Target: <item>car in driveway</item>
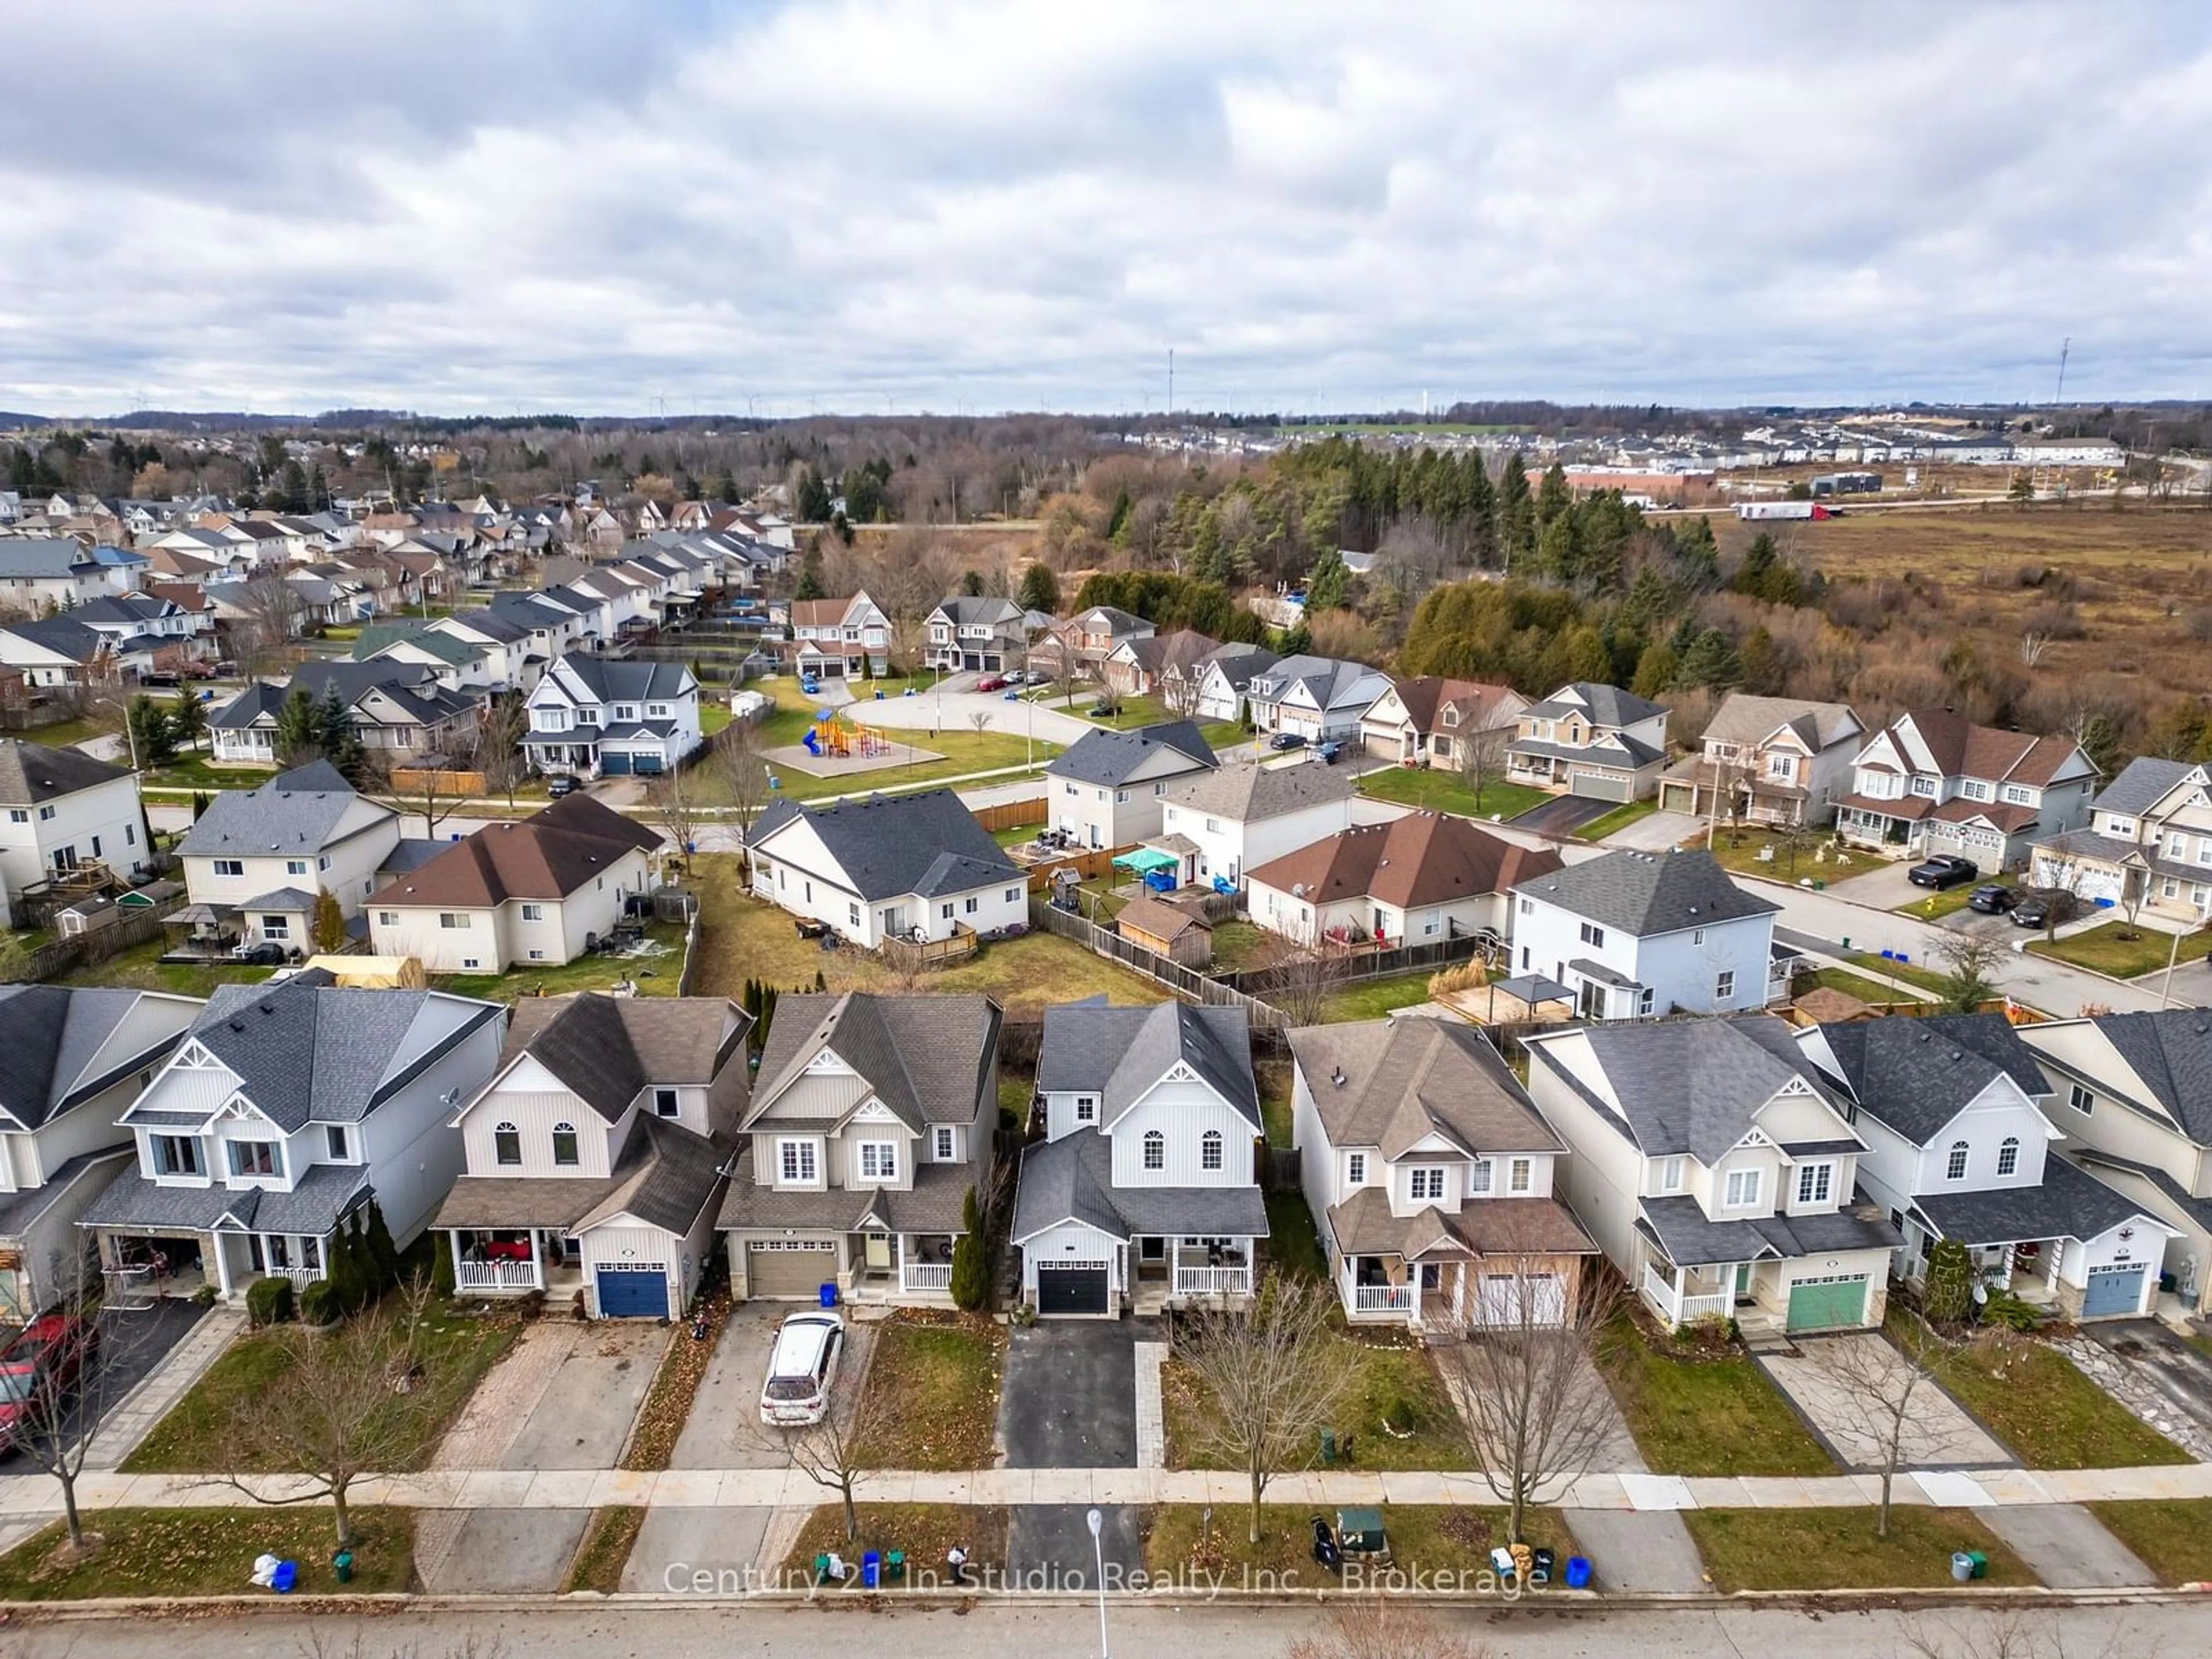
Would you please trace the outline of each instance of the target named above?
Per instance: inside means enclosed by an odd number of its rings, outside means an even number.
[[[1913,866],[1908,872],[1908,880],[1915,885],[1938,890],[1976,880],[1979,869],[1972,860],[1955,855],[1935,855]]]
[[[58,1391],[73,1385],[97,1343],[97,1327],[85,1319],[56,1313],[33,1321],[0,1354],[0,1454],[13,1449],[27,1414],[54,1412]]]
[[[2019,898],[2011,910],[2010,916],[2014,925],[2026,928],[2039,929],[2070,920],[2074,908],[2072,896],[2062,890],[2033,891]]]
[[[1967,901],[1968,908],[1978,913],[1988,915],[2002,914],[2014,908],[2019,901],[2020,896],[2015,890],[2002,883],[1990,883],[1978,885],[1970,895]]]
[[[1287,731],[1276,732],[1270,739],[1268,746],[1272,750],[1286,751],[1304,748],[1309,741],[1304,734]]]
[[[1005,678],[993,674],[986,674],[978,678],[973,689],[975,692],[981,693],[997,692],[1002,689],[1009,683]]]
[[[805,1426],[820,1423],[828,1413],[831,1389],[843,1345],[843,1322],[838,1315],[824,1310],[793,1314],[777,1329],[759,1402],[761,1420],[770,1426]]]
[[[561,774],[550,776],[546,784],[549,799],[559,799],[576,792],[582,787],[580,781],[572,775]]]

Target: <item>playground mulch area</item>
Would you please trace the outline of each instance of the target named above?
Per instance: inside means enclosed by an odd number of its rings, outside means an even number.
[[[946,758],[942,753],[886,738],[874,753],[861,753],[857,747],[850,755],[813,754],[802,745],[784,745],[763,750],[763,758],[774,768],[784,768],[814,777],[839,778],[941,761]]]

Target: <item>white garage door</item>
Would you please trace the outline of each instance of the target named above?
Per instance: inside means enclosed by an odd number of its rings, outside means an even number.
[[[751,1241],[747,1246],[748,1295],[753,1298],[816,1300],[821,1284],[836,1279],[837,1268],[836,1243],[830,1239]]]
[[[1565,1298],[1563,1278],[1557,1274],[1483,1274],[1479,1281],[1478,1318],[1486,1324],[1513,1328],[1523,1325],[1522,1299],[1525,1294],[1529,1303],[1524,1322],[1533,1326],[1554,1327],[1565,1322]]]

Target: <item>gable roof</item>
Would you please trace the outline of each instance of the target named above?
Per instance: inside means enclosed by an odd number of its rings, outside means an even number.
[[[1704,740],[1757,746],[1786,726],[1814,755],[1865,730],[1854,710],[1840,703],[1730,692],[1719,706],[1703,734]]]
[[[1405,1018],[1297,1029],[1288,1039],[1330,1146],[1376,1146],[1386,1159],[1398,1158],[1431,1133],[1438,1134],[1472,1157],[1499,1152],[1557,1152],[1565,1149],[1486,1036],[1477,1029],[1457,1021]]]
[[[1003,628],[1008,623],[1020,623],[1025,613],[1009,599],[963,595],[946,598],[937,606],[934,614],[943,614],[951,623]]]
[[[8,1040],[0,1045],[0,1110],[24,1130],[33,1130],[177,1045],[181,1026],[136,1049],[120,1051],[106,1074],[87,1076],[86,1068],[123,1025],[137,1013],[146,994],[129,989],[14,984],[0,986],[0,1024]]]
[[[364,800],[331,768],[327,779],[312,767],[295,769],[252,790],[217,792],[176,849],[179,856],[246,856],[313,852],[325,846],[356,805]],[[390,808],[371,802],[378,815],[367,823],[380,823],[398,817]],[[293,780],[312,787],[287,787]]]
[[[2048,784],[2078,757],[2090,774],[2095,772],[2071,738],[2045,737],[1978,726],[1948,709],[1922,709],[1899,715],[1887,731],[1893,733],[1910,727],[1942,775],[2035,785]]]
[[[1865,1112],[1922,1146],[2001,1076],[2009,1078],[2031,1099],[2049,1091],[2031,1050],[2002,1014],[1988,1013],[1851,1021],[1815,1027],[1804,1039],[1808,1054]]]
[[[106,648],[106,641],[98,631],[64,614],[52,617],[7,623],[0,630],[80,665],[89,663]]]
[[[1267,766],[1240,760],[1171,785],[1166,799],[1183,808],[1249,824],[1320,804],[1349,802],[1356,789],[1349,769],[1310,763]]]
[[[1357,704],[1365,708],[1388,687],[1389,682],[1380,671],[1364,663],[1302,653],[1279,659],[1253,675],[1249,686],[1254,695],[1271,702],[1286,700],[1294,689],[1304,687],[1317,708],[1324,710]]]
[[[2172,761],[2145,755],[2131,761],[2096,798],[2093,805],[2096,811],[2136,816],[2145,813],[2185,781],[2193,777],[2201,784],[2206,782],[2207,769],[2201,764]]]
[[[0,805],[29,806],[132,775],[129,769],[100,761],[73,747],[56,748],[15,738],[0,740]]]
[[[2212,1010],[2175,1008],[2159,1011],[2094,1015],[2091,1023],[2153,1096],[2153,1103],[2163,1109],[2197,1145],[2212,1145]]]
[[[983,996],[934,994],[890,997],[855,992],[834,996],[822,994],[789,994],[779,999],[763,1048],[753,1104],[757,1115],[804,1074],[808,1062],[825,1049],[835,1052],[908,1127],[918,1133],[927,1124],[971,1124],[988,1103],[978,1103],[997,1048],[1001,1016],[998,1005]]]
[[[1547,873],[1521,885],[1521,891],[1583,918],[1641,938],[1778,912],[1782,907],[1736,884],[1709,851],[1680,849],[1662,853],[1622,850]]]
[[[1249,1017],[1241,1006],[1194,1006],[1173,1000],[1149,1006],[1113,1006],[1097,999],[1046,1006],[1036,1086],[1044,1092],[1095,1091],[1102,1097],[1101,1123],[1109,1125],[1178,1061],[1186,1064],[1256,1128],[1262,1123],[1251,1066]]]
[[[1349,827],[1245,872],[1248,879],[1322,904],[1365,896],[1405,908],[1446,903],[1509,890],[1561,869],[1560,854],[1552,848],[1532,849],[1494,835],[1465,817],[1419,811],[1376,824]]]
[[[1407,719],[1419,731],[1428,733],[1437,726],[1445,707],[1456,707],[1462,717],[1454,729],[1481,729],[1501,706],[1522,701],[1510,687],[1438,676],[1421,676],[1394,680],[1391,688],[1406,713]]]
[[[817,808],[787,799],[772,804],[761,816],[747,837],[747,846],[759,849],[781,828],[801,817],[810,824],[852,888],[866,901],[915,894],[926,896],[969,890],[1020,875],[1020,872],[952,790],[939,788],[898,796],[872,795]]]
[[[563,798],[522,821],[485,825],[379,890],[365,902],[368,906],[489,908],[514,900],[562,900],[580,890],[632,849],[650,854],[662,844],[659,834],[580,792]]]
[[[1044,769],[1048,775],[1105,786],[1119,785],[1164,750],[1172,750],[1200,767],[1212,768],[1218,763],[1194,721],[1185,719],[1122,732],[1097,728],[1088,731]]]
[[[1140,1234],[1265,1237],[1270,1233],[1264,1200],[1257,1184],[1200,1187],[1115,1186],[1110,1139],[1097,1130],[1088,1127],[1052,1141],[1030,1145],[1022,1153],[1012,1238],[1017,1243],[1064,1221],[1077,1220],[1110,1237],[1126,1240]]]
[[[91,566],[95,562],[76,540],[66,538],[0,538],[0,578],[21,579],[66,578],[75,570]]]
[[[642,1089],[651,1085],[708,1085],[739,1052],[737,1044],[752,1022],[724,999],[709,997],[614,998],[595,991],[560,997],[522,1000],[516,1006],[500,1062],[502,1072],[519,1055],[529,1054],[608,1121],[617,1121]]]
[[[683,663],[612,659],[590,653],[564,653],[545,677],[557,691],[569,689],[558,681],[570,678],[601,703],[613,702],[676,701],[699,690]]]
[[[1264,647],[1240,641],[1233,641],[1224,644],[1205,659],[1207,673],[1218,670],[1232,690],[1246,691],[1252,679],[1267,672],[1280,660],[1277,653]]]
[[[1132,931],[1156,939],[1171,941],[1194,929],[1210,934],[1212,926],[1197,909],[1174,903],[1148,893],[1129,901],[1114,918],[1114,927],[1126,937]]]
[[[1593,682],[1575,682],[1561,687],[1523,713],[1541,718],[1559,718],[1575,712],[1584,715],[1593,725],[1607,728],[1620,728],[1641,723],[1668,713],[1662,706],[1617,687]]]

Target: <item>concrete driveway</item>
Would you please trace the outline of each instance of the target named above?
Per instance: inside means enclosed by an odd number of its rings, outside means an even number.
[[[449,1547],[428,1554],[418,1547],[417,1560],[426,1590],[438,1595],[548,1594],[560,1590],[591,1515],[588,1509],[483,1509],[468,1511]]]
[[[1048,1321],[1010,1333],[998,1423],[1009,1467],[1037,1468],[1134,1468],[1137,1459],[1134,1344],[1160,1339],[1155,1321]],[[1096,1587],[1097,1564],[1084,1503],[1017,1505],[1009,1521],[1008,1571],[1052,1575],[1044,1582],[1065,1588]],[[1139,1512],[1133,1507],[1106,1505],[1099,1545],[1106,1559],[1127,1570],[1143,1562]]]
[[[759,1400],[776,1328],[787,1316],[801,1310],[803,1304],[763,1301],[738,1304],[723,1330],[671,1460],[673,1469],[787,1468],[795,1431],[762,1424],[759,1415]],[[837,1408],[849,1412],[865,1387],[875,1334],[874,1327],[854,1322],[848,1310],[844,1348],[832,1393]]]
[[[1854,1471],[1875,1469],[1881,1462],[1881,1437],[1887,1432],[1875,1413],[1858,1406],[1849,1379],[1832,1368],[1849,1349],[1887,1341],[1874,1331],[1799,1340],[1800,1354],[1777,1352],[1758,1356],[1760,1364],[1831,1452]],[[2016,1460],[1947,1394],[1924,1381],[1913,1396],[1911,1421],[1906,1424],[1900,1447],[1905,1465],[1917,1468],[2010,1467]]]
[[[1568,837],[1580,826],[1614,809],[1616,803],[1572,795],[1560,795],[1534,806],[1509,821],[1516,829],[1561,838]]]
[[[1976,1512],[1995,1534],[2024,1560],[2045,1585],[2055,1589],[2154,1586],[2159,1582],[2155,1575],[2102,1525],[2087,1508],[2072,1504],[1990,1505]]]
[[[656,1323],[606,1321],[585,1328],[509,1443],[499,1467],[509,1469],[607,1469],[615,1467],[667,1341],[681,1329]]]

